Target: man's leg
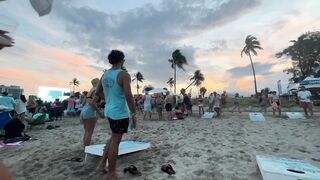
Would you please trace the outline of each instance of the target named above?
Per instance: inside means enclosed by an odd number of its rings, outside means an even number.
[[[308,102],[308,106],[310,113],[310,115],[313,116],[313,105],[311,101],[309,104]]]
[[[116,162],[118,157],[119,145],[121,141],[122,137],[123,134],[118,134],[112,133],[112,135],[109,149],[108,154],[108,173],[109,179],[117,179],[116,168]]]
[[[106,163],[108,158],[108,154],[111,140],[113,139],[111,137],[109,140],[108,139],[104,148],[104,151],[103,156],[100,162],[99,163],[97,170],[103,172],[105,171]]]

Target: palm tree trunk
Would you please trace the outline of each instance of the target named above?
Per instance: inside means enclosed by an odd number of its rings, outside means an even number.
[[[75,85],[73,85],[73,91],[72,95],[74,95],[75,91]]]
[[[139,90],[138,83],[138,79],[137,82],[137,88],[136,86],[137,90],[137,95],[139,95]]]
[[[176,64],[174,64],[174,92],[176,95]]]
[[[193,81],[193,82],[189,84],[185,90],[186,90],[196,81]]]
[[[250,52],[249,53],[249,57],[250,59],[253,72],[254,79],[255,91],[255,95],[257,95],[257,87],[256,78],[255,71],[252,60]]]

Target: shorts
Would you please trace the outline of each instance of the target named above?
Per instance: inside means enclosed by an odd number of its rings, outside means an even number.
[[[309,108],[312,108],[312,106],[311,102],[300,102],[300,106],[303,108],[307,108],[305,109]]]
[[[167,103],[165,106],[166,111],[168,112],[172,111],[172,104],[171,103]]]
[[[152,110],[152,106],[150,105],[144,105],[144,110],[145,112],[150,111]]]
[[[193,110],[192,109],[192,105],[190,104],[191,105],[186,105],[186,109],[189,111]]]
[[[90,119],[97,118],[97,115],[95,109],[90,105],[85,105],[82,109],[81,113],[80,114],[80,119],[84,120],[86,119]]]
[[[162,111],[163,107],[163,105],[162,104],[158,104],[156,105],[157,109],[157,110]]]
[[[107,119],[108,119],[110,126],[111,131],[112,129],[112,133],[117,134],[122,134],[127,133],[129,124],[129,118],[122,119],[118,120],[114,120],[108,117]]]

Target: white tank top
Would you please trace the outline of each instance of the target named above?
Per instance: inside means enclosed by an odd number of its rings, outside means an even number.
[[[151,106],[151,101],[152,99],[150,95],[145,95],[144,104],[145,106],[149,106],[147,105]]]

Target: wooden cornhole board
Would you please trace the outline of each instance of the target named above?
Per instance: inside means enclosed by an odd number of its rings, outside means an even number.
[[[270,156],[263,156],[257,155],[256,158],[260,171],[264,180],[320,180],[320,169],[306,162],[299,160],[282,158]]]
[[[254,112],[253,113],[249,113],[249,117],[251,121],[265,121],[265,118],[262,113]]]
[[[201,118],[204,119],[210,119],[214,118],[215,114],[214,112],[205,112]]]
[[[306,119],[304,115],[300,112],[286,112],[287,117],[292,120]]]
[[[150,143],[134,141],[122,141],[119,146],[119,151],[118,155],[121,155],[136,152],[140,151],[145,150],[151,147],[151,145]],[[85,158],[85,162],[88,154],[100,156],[102,157],[105,144],[99,144],[95,145],[85,146],[85,154],[86,152]]]

